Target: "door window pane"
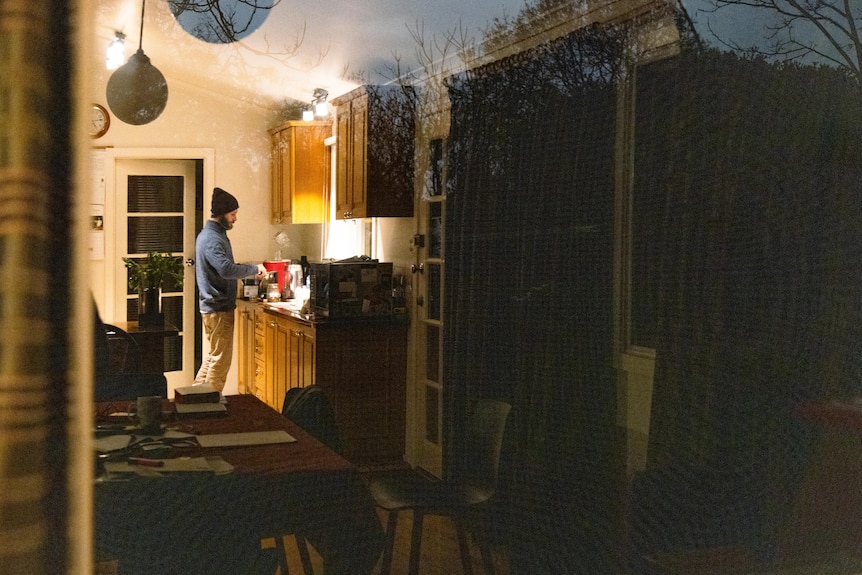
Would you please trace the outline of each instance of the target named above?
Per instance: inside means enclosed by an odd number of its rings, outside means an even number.
[[[442,202],[431,202],[428,207],[429,220],[428,221],[428,236],[429,240],[428,255],[431,258],[442,258],[442,234],[443,230],[442,219]]]
[[[128,213],[146,213],[183,212],[183,192],[184,180],[182,176],[143,176],[129,175],[128,180]]]
[[[430,166],[428,187],[430,196],[440,196],[442,193],[443,169],[443,139],[435,139],[430,142]]]
[[[441,264],[429,264],[426,266],[427,284],[427,307],[428,319],[435,320],[441,319]]]
[[[440,328],[429,324],[426,328],[426,379],[433,382],[439,382],[439,338]]]
[[[128,221],[128,253],[133,254],[139,253],[143,254],[151,251],[164,252],[175,254],[183,252],[183,216],[142,216],[136,217],[129,214]]]
[[[438,415],[439,411],[439,400],[440,394],[437,388],[430,386],[425,386],[425,439],[430,442],[435,444],[439,444],[440,438],[440,424]]]

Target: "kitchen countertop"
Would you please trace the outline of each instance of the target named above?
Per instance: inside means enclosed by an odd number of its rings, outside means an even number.
[[[261,307],[265,312],[273,315],[286,317],[312,325],[317,325],[352,322],[381,322],[406,323],[408,317],[404,314],[392,315],[382,315],[354,316],[338,318],[332,318],[315,315],[314,313],[304,314],[300,311],[301,305],[293,303],[290,299],[288,302],[272,302],[243,300],[239,300],[240,302]]]

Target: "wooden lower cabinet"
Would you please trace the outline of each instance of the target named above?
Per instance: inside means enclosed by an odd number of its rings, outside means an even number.
[[[254,353],[254,307],[243,303],[238,304],[236,322],[239,352],[238,357],[238,393],[243,394],[254,394],[255,390],[254,371],[255,358]]]
[[[316,383],[323,388],[333,405],[345,456],[355,463],[402,461],[405,444],[407,323],[391,321],[359,321],[319,325],[316,331]]]
[[[303,321],[284,314],[266,312],[261,304],[240,302],[238,306],[239,320],[239,366],[248,372],[239,379],[252,378],[256,383],[253,393],[276,410],[281,411],[284,395],[288,389],[316,384],[322,386],[333,406],[346,458],[358,464],[369,463],[400,462],[403,458],[405,437],[407,328],[406,322],[385,320]],[[255,329],[251,335],[244,313],[250,307]],[[254,361],[250,362],[244,355],[254,353]],[[249,337],[253,337],[253,342],[244,341]]]
[[[255,303],[239,301],[237,307],[237,338],[238,356],[237,360],[238,370],[238,392],[256,396],[265,402],[267,395],[265,373],[265,348],[264,311]]]

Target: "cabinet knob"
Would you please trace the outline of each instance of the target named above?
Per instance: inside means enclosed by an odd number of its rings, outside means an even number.
[[[276,325],[277,324],[273,321],[271,322],[269,322],[269,327],[275,327]]]
[[[300,330],[296,330],[294,333],[297,337],[301,337],[303,334],[304,333]]]

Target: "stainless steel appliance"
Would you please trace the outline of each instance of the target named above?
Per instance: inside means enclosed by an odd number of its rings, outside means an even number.
[[[389,315],[393,314],[392,295],[392,283],[393,263],[354,257],[352,259],[329,263],[310,263],[310,308],[318,315],[325,317],[339,317]]]
[[[304,277],[302,265],[298,264],[291,264],[287,269],[288,276],[287,298],[297,298],[298,289],[304,287],[304,283],[303,279]]]

